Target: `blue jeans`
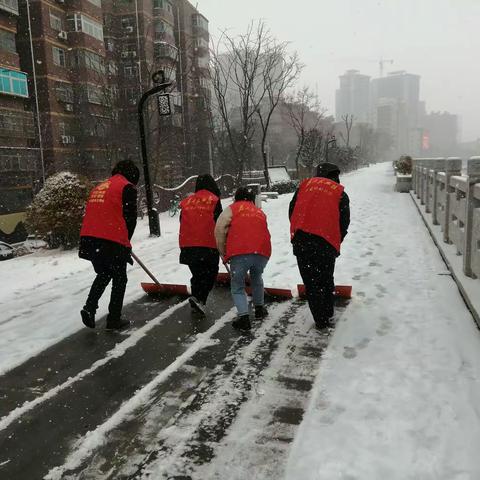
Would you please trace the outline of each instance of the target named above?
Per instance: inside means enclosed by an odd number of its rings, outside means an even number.
[[[264,269],[268,262],[268,258],[257,254],[246,254],[232,257],[230,261],[231,269],[231,291],[234,303],[237,309],[238,316],[248,314],[248,302],[245,287],[245,280],[248,272],[250,272],[250,278],[252,291],[253,303],[256,307],[264,304],[264,287],[262,275]]]

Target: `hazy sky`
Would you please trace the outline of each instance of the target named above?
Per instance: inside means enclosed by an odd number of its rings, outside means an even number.
[[[480,0],[242,0],[198,0],[198,9],[209,19],[211,34],[217,35],[220,30],[227,28],[234,32],[244,31],[252,19],[264,18],[272,32],[278,39],[291,41],[292,49],[297,50],[306,66],[300,83],[318,87],[319,100],[334,114],[335,91],[339,84],[338,76],[348,69],[353,68],[372,76],[379,76],[379,58],[394,59],[394,65],[386,65],[385,71],[402,70],[421,75],[420,98],[426,101],[427,111],[448,111],[459,115],[462,139],[466,141],[480,138]]]

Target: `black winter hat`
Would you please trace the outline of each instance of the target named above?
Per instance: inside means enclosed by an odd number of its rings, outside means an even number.
[[[127,180],[135,185],[137,185],[140,176],[140,172],[138,168],[132,160],[122,160],[117,163],[114,167],[112,171],[112,176],[119,174],[125,177]]]
[[[255,202],[255,196],[256,196],[252,189],[244,186],[238,188],[235,194],[235,201],[246,201]]]
[[[316,171],[316,177],[322,177],[330,179],[339,182],[339,178],[340,170],[338,166],[332,163],[327,162],[323,162],[318,165]]]
[[[196,182],[195,191],[196,193],[200,190],[206,190],[212,193],[218,197],[220,197],[221,193],[219,188],[214,179],[210,174],[198,175]]]

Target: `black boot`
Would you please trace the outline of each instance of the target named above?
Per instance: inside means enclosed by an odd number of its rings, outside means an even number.
[[[192,309],[193,310],[200,314],[200,315],[205,316],[206,313],[205,308],[205,303],[202,302],[192,295],[188,300]]]
[[[249,330],[251,329],[251,325],[249,317],[249,315],[247,314],[238,317],[232,322],[232,326],[237,329],[242,330]]]
[[[93,313],[88,310],[84,307],[81,311],[81,315],[82,321],[85,326],[89,328],[95,328],[95,313]]]
[[[264,305],[256,305],[254,311],[255,309],[255,319],[261,319],[265,318],[268,314],[268,311]]]
[[[109,316],[111,315],[107,316],[106,327],[107,330],[121,330],[130,326],[130,322],[121,317],[117,318],[112,318]]]

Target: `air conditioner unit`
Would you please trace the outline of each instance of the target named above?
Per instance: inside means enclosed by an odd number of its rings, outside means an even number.
[[[71,144],[75,143],[75,137],[73,136],[66,135],[62,135],[61,138],[61,142],[64,144]]]
[[[63,40],[67,40],[67,36],[68,38],[67,32],[62,30],[58,34],[58,38],[59,38]]]
[[[65,105],[65,110],[71,112],[73,112],[73,104],[67,103]]]
[[[133,33],[134,29],[134,27],[132,26],[126,26],[125,28],[126,32],[131,33]]]

